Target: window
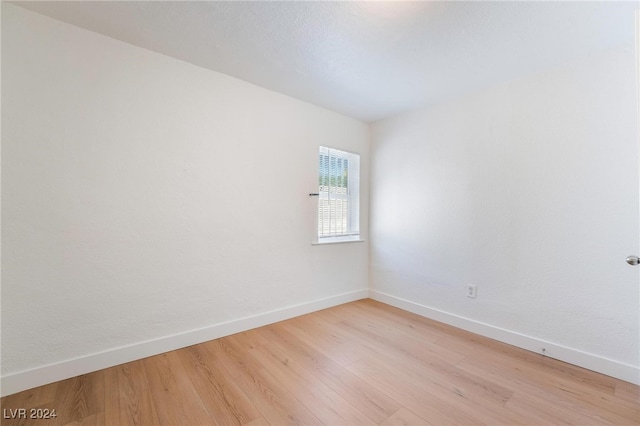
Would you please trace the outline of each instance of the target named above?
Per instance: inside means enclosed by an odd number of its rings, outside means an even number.
[[[319,187],[318,210],[318,243],[359,240],[359,204],[360,156],[358,155],[326,147],[319,147]]]

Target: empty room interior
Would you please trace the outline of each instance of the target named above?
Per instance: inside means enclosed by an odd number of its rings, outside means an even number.
[[[455,425],[640,424],[640,77],[640,7],[637,1],[543,2],[428,1],[421,2],[1,1],[1,424],[72,425]]]

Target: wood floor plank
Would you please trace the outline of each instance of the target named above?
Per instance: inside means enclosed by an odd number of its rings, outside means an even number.
[[[376,374],[381,376],[386,375],[390,384],[398,389],[404,388],[407,393],[420,394],[422,398],[426,399],[430,408],[437,407],[442,413],[455,413],[457,418],[451,421],[457,424],[464,423],[473,420],[482,423],[489,422],[495,424],[513,424],[518,419],[505,409],[502,400],[490,397],[491,392],[462,386],[458,383],[452,383],[427,371],[423,371],[410,364],[398,365],[389,359],[379,358],[374,358],[359,361],[348,367],[350,370],[357,371],[372,376]],[[416,407],[405,404],[403,399],[403,405],[422,416],[426,415],[422,407]],[[425,416],[429,422],[433,420]]]
[[[636,405],[640,405],[640,387],[626,382],[618,381],[615,385],[615,389],[614,393],[615,397],[628,401]]]
[[[5,409],[15,409],[22,408],[29,409],[53,403],[56,398],[59,381],[54,383],[31,389],[4,397],[0,401],[0,408]]]
[[[444,346],[454,345],[463,350],[464,346],[472,358],[478,360],[489,359],[496,363],[510,366],[512,370],[518,371],[537,372],[536,374],[529,374],[522,376],[541,381],[550,379],[562,385],[580,390],[587,389],[594,392],[611,395],[614,393],[615,379],[601,374],[585,370],[571,365],[542,355],[524,351],[522,349],[499,343],[499,349],[495,347],[498,342],[491,342],[491,344],[477,340],[457,339],[456,343],[446,339],[438,343]]]
[[[258,417],[260,418],[255,419],[250,422],[243,425],[244,426],[271,426],[269,422],[263,417]]]
[[[105,421],[104,412],[94,414],[75,421],[67,424],[64,426],[104,426],[106,425]]]
[[[439,384],[443,388],[449,387],[462,394],[473,395],[477,398],[489,402],[504,404],[512,394],[511,390],[488,380],[463,374],[454,368],[454,363],[465,358],[458,354],[452,355],[445,351],[449,358],[443,357],[438,351],[437,347],[429,347],[430,344],[426,344],[406,335],[399,335],[394,338],[394,334],[389,335],[386,330],[381,333],[376,332],[378,327],[367,322],[360,324],[344,321],[345,326],[349,326],[352,335],[369,342],[375,350],[379,351],[378,356],[390,362],[399,359],[404,359],[406,363],[413,365],[417,368],[427,371],[431,381],[435,384]]]
[[[623,413],[618,413],[600,405],[600,399],[590,397],[592,403],[586,402],[580,391],[566,392],[566,389],[557,387],[538,378],[522,374],[501,363],[486,359],[481,360],[470,358],[458,364],[457,368],[488,379],[509,388],[534,400],[539,400],[540,406],[559,404],[569,411],[573,411],[592,417],[595,422],[621,424],[626,424],[636,417],[634,411]],[[606,398],[607,394],[602,394],[602,398]]]
[[[110,425],[132,426],[159,425],[159,420],[152,399],[148,381],[142,361],[136,361],[105,369],[105,422]]]
[[[436,343],[421,340],[412,336],[396,333],[393,329],[383,328],[366,320],[359,322],[346,320],[335,326],[341,326],[354,339],[365,345],[374,353],[394,357],[401,357],[411,360],[411,359],[436,369],[443,370],[466,358],[467,356],[441,347]]]
[[[218,358],[234,379],[248,371],[258,371],[262,366],[254,361],[251,357],[239,356],[241,354],[261,344],[265,344],[260,333],[257,330],[249,336],[247,332],[236,334],[201,344],[207,347],[212,351],[224,356]],[[233,343],[234,347],[230,344]]]
[[[506,368],[505,374],[513,373],[524,374],[533,383],[545,388],[550,393],[558,397],[566,397],[592,403],[601,408],[614,414],[629,418],[638,418],[640,414],[640,409],[637,405],[615,397],[608,387],[603,387],[593,383],[575,379],[569,376],[557,375],[557,369],[544,368],[540,365],[531,364],[517,358],[510,359],[502,354],[496,354],[493,360],[489,360],[477,358],[469,362],[484,363],[489,363]],[[561,363],[556,360],[548,360],[556,364]]]
[[[401,401],[403,406],[416,413],[430,423],[444,425],[481,424],[482,422],[473,418],[457,412],[444,404],[438,399],[433,397],[422,388],[420,383],[414,381],[414,379],[407,381],[396,376],[388,371],[380,371],[368,368],[361,360],[346,368],[373,387],[388,392],[394,396],[397,400]]]
[[[196,345],[181,350],[177,352],[189,377],[201,399],[206,406],[212,420],[215,424],[230,425],[242,425],[262,416],[241,389],[237,385],[235,381],[207,346]]]
[[[606,375],[575,366],[568,363],[559,361],[545,356],[537,356],[536,362],[531,363],[535,366],[542,365],[544,370],[561,377],[566,380],[585,385],[599,392],[606,393],[613,395],[615,391],[616,385],[620,381]]]
[[[607,419],[589,415],[572,410],[559,401],[555,401],[545,400],[527,393],[525,397],[517,393],[506,403],[506,408],[522,418],[530,419],[531,422],[537,424],[555,424],[578,425],[589,425],[593,424],[608,425],[616,424]]]
[[[238,383],[271,425],[322,425],[323,423],[316,417],[275,379],[267,370],[262,370],[252,375],[242,375],[238,377]]]
[[[339,394],[377,423],[388,417],[391,413],[395,412],[397,408],[401,407],[400,403],[393,399],[382,391],[374,387],[370,386],[364,381],[349,371],[343,368],[326,368],[321,370],[317,370],[313,373],[323,382],[329,386]]]
[[[276,425],[302,424],[319,425],[323,423],[315,416],[288,390],[265,369],[261,363],[251,356],[250,351],[256,351],[255,347],[248,347],[243,339],[245,336],[239,334],[224,338],[224,344],[210,345],[209,350],[226,366],[232,366],[236,374],[234,379],[265,419],[270,423]]]
[[[298,364],[305,367],[319,380],[329,386],[340,395],[350,401],[352,405],[360,410],[377,423],[385,419],[400,408],[400,404],[382,392],[370,386],[336,362],[332,363],[332,351],[328,350],[322,364],[318,364],[317,360],[320,356],[316,353],[316,349],[322,353],[322,343],[318,349],[317,342],[299,342],[295,348],[302,344],[304,349],[292,350],[288,342],[295,337],[300,337],[300,330],[288,328],[286,323],[281,323],[274,326],[290,331],[292,335],[287,335],[289,340],[272,339],[270,346],[278,346],[287,356]],[[263,332],[269,332],[265,327]]]
[[[433,322],[417,315],[402,311],[397,308],[393,310],[381,309],[379,302],[371,301],[363,301],[363,303],[354,304],[353,309],[357,309],[362,315],[356,318],[361,321],[364,318],[379,325],[384,325],[395,330],[400,334],[416,337],[425,342],[436,342],[448,335],[441,330],[434,326]]]
[[[0,419],[1,425],[126,425],[243,425],[258,426],[298,424],[358,425],[363,424],[397,425],[430,424],[440,425],[473,424],[543,425],[550,424],[591,425],[640,425],[640,387],[462,330],[371,300],[361,300],[178,350],[7,396],[0,399],[2,409],[15,414],[17,409],[56,409],[57,418],[46,421],[18,417]]]
[[[48,421],[48,425],[64,425],[90,416],[104,411],[104,370],[93,373],[79,376],[59,382],[56,391],[56,396],[52,404],[52,408],[56,408],[57,418]]]
[[[481,378],[464,375],[453,368],[453,362],[461,360],[461,356],[456,353],[450,361],[438,355],[436,351],[429,348],[425,344],[405,335],[388,335],[386,330],[382,333],[376,333],[377,326],[366,320],[359,324],[352,324],[353,320],[341,322],[350,326],[350,336],[368,341],[375,350],[380,352],[376,355],[383,358],[385,363],[394,363],[399,359],[403,359],[407,363],[414,365],[419,369],[427,369],[429,380],[434,384],[438,384],[442,390],[455,392],[461,395],[472,396],[477,400],[491,403],[504,404],[512,394],[511,390],[497,384]]]
[[[194,388],[175,351],[142,360],[146,376],[149,382],[149,386],[156,413],[161,425],[177,425],[182,424],[195,425],[199,424],[203,425],[212,423],[207,410]]]
[[[281,324],[275,324],[261,328],[260,332],[270,341],[274,341],[288,348],[290,352],[297,354],[300,358],[305,360],[304,367],[311,369],[320,369],[328,367],[336,363],[323,353],[317,350],[297,337],[289,331]]]
[[[2,417],[0,420],[0,424],[9,426],[26,425],[36,424],[37,421],[28,418],[12,418],[12,413],[16,413],[20,409],[30,410],[39,408],[44,409],[56,409],[55,403],[58,386],[61,382],[56,382],[51,384],[46,385],[7,396],[0,399],[0,410],[2,413]]]
[[[608,376],[563,362],[532,352],[506,344],[462,330],[452,329],[451,334],[442,340],[438,341],[438,345],[468,356],[468,358],[481,358],[485,357],[496,360],[506,360],[510,363],[521,365],[530,370],[539,371],[558,378],[568,384],[575,384],[581,389],[586,386],[598,392],[613,394],[617,380]],[[536,373],[530,377],[537,377]]]
[[[320,317],[310,316],[305,316],[299,320],[293,321],[287,321],[279,324],[307,344],[315,347],[337,363],[344,366],[371,354],[369,349],[354,341],[351,337]]]
[[[313,375],[311,370],[306,370],[289,357],[274,344],[257,349],[251,356],[258,357],[267,370],[316,416],[323,424],[350,425],[372,425],[377,424],[336,392]]]
[[[381,426],[418,426],[429,425],[431,424],[406,408],[402,407],[394,413],[389,417],[380,423]]]
[[[464,358],[468,354],[449,350],[441,346],[438,342],[445,337],[441,332],[431,336],[420,329],[428,327],[414,320],[415,325],[410,323],[416,315],[407,313],[400,317],[378,308],[379,312],[377,316],[374,312],[369,312],[370,308],[363,311],[362,315],[339,320],[334,322],[334,328],[338,328],[352,339],[355,331],[369,343],[369,347],[377,351],[376,343],[380,341],[385,344],[392,341],[394,346],[400,349],[405,347],[404,342],[409,342],[409,346],[416,346],[411,343],[419,342],[422,348],[427,349],[436,348],[430,353],[429,358],[439,358],[448,364]],[[357,309],[360,304],[355,304],[352,308]],[[403,322],[407,321],[408,325],[402,326]]]

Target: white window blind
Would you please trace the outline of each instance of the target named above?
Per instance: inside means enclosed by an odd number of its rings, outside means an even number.
[[[318,242],[326,242],[359,239],[359,155],[346,152],[326,147],[319,147],[319,188],[318,211]]]

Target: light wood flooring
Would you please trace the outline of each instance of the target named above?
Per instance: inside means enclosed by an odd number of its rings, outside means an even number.
[[[640,425],[640,392],[637,386],[450,327],[371,300],[363,300],[302,316],[297,318],[22,392],[2,398],[3,418],[17,408],[56,409],[57,418],[50,420],[2,419],[2,424],[71,425],[277,425],[294,424],[317,425],[441,425],[506,424],[510,425],[595,424]]]

